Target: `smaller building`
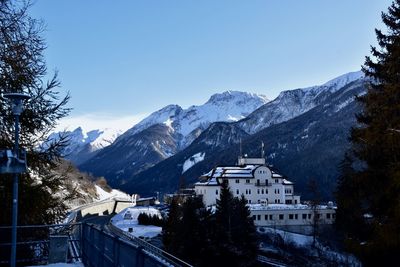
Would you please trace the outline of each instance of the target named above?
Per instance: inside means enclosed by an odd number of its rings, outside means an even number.
[[[195,184],[195,191],[196,195],[201,196],[205,205],[210,206],[215,205],[220,196],[221,186],[224,183],[228,185],[233,195],[239,198],[242,194],[246,198],[256,225],[260,226],[277,225],[307,225],[313,222],[314,216],[317,216],[320,223],[333,223],[335,216],[335,208],[332,206],[319,206],[313,209],[308,205],[304,205],[300,203],[300,196],[294,194],[294,184],[286,179],[271,167],[266,165],[265,158],[255,158],[239,157],[237,166],[220,166],[201,176],[200,181]]]

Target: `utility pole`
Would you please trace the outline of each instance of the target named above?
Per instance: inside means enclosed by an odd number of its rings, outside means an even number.
[[[31,97],[27,95],[22,93],[10,93],[8,94],[4,94],[4,97],[10,99],[12,106],[12,112],[14,116],[15,122],[15,129],[14,152],[14,157],[16,161],[20,161],[19,144],[19,118],[23,110],[23,100],[27,100]],[[18,178],[19,180],[18,174],[24,172],[22,171],[19,172],[15,171],[14,173],[13,188],[13,200],[12,207],[13,205],[12,214],[12,239],[11,258],[11,262],[10,267],[16,267],[16,256],[17,234],[17,230],[18,208],[18,189],[19,183]]]

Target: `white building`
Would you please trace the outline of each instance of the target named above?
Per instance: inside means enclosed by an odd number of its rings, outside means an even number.
[[[234,196],[239,197],[243,194],[247,201],[256,225],[260,226],[277,225],[308,225],[313,221],[314,215],[318,218],[320,223],[333,223],[335,216],[335,208],[331,206],[319,206],[315,209],[311,209],[311,206],[300,204],[300,196],[294,194],[294,188],[293,183],[285,179],[266,165],[264,158],[253,158],[239,157],[238,166],[225,166],[217,167],[200,177],[200,181],[195,184],[195,191],[197,195],[202,196],[204,202],[206,206],[210,206],[215,205],[220,195],[221,184],[226,182]]]

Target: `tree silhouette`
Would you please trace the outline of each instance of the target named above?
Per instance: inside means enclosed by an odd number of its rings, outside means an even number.
[[[375,30],[379,46],[371,48],[372,57],[367,57],[362,71],[370,78],[368,93],[358,98],[363,107],[363,112],[356,117],[361,127],[354,128],[351,135],[352,149],[351,153],[356,160],[352,165],[348,165],[340,181],[337,194],[339,204],[338,209],[339,221],[357,219],[360,223],[358,229],[352,224],[345,224],[343,229],[346,236],[346,242],[351,250],[360,256],[366,266],[391,266],[398,261],[398,253],[400,249],[400,129],[400,0],[394,0],[387,13],[382,13],[382,20],[387,27],[387,31]],[[354,200],[351,191],[359,200],[350,206],[346,204]]]

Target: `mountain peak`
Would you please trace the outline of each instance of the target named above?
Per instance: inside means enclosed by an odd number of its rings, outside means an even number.
[[[211,96],[210,98],[206,103],[206,104],[210,104],[220,102],[226,102],[231,101],[235,99],[239,100],[250,99],[258,98],[264,102],[266,102],[265,103],[269,101],[265,95],[263,95],[252,93],[237,91],[228,90],[221,93],[217,93]]]
[[[323,84],[323,86],[332,87],[337,90],[352,82],[365,77],[363,72],[361,71],[357,71],[353,72],[350,72],[339,76],[333,79],[332,79],[327,82]]]

